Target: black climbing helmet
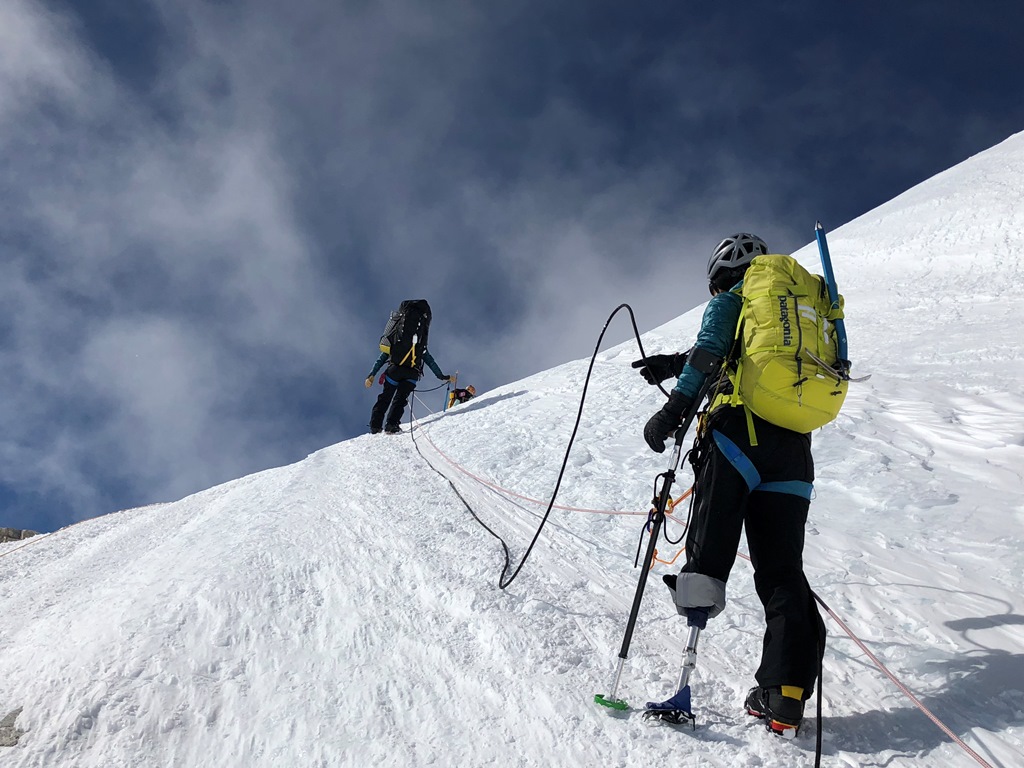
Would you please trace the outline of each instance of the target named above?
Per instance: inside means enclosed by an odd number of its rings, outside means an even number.
[[[709,260],[707,269],[710,290],[714,293],[716,288],[720,290],[727,290],[739,280],[748,265],[755,256],[769,253],[766,243],[758,236],[747,233],[738,233],[725,238],[715,248]]]

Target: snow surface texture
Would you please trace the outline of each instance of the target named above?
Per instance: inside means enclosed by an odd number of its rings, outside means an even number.
[[[547,500],[563,458],[589,361],[583,359],[495,390],[439,415],[440,393],[423,394],[414,434],[363,436],[319,451],[297,464],[252,475],[173,503],[110,514],[32,541],[0,545],[0,716],[17,710],[18,745],[0,750],[0,766],[652,766],[795,766],[813,762],[815,720],[812,700],[804,730],[794,742],[774,738],[741,710],[761,649],[762,617],[747,562],[739,559],[729,582],[729,606],[704,632],[692,688],[699,728],[693,733],[596,706],[594,694],[609,694],[638,573],[633,565],[644,517],[556,509],[520,576],[504,592],[497,588],[503,553],[429,461],[444,472],[484,522],[508,541],[516,565],[538,525],[543,506],[497,494],[444,460],[438,449],[467,472],[524,496]],[[837,277],[846,296],[853,374],[873,377],[852,389],[841,418],[814,435],[818,478],[808,529],[806,569],[813,588],[926,707],[991,766],[1024,766],[1024,399],[1021,331],[1024,312],[1024,134],[1019,134],[829,234]],[[829,617],[824,668],[824,763],[833,766],[964,766],[980,764],[914,706]],[[638,354],[631,342],[600,353],[558,503],[577,508],[644,513],[666,459],[647,450],[641,428],[662,400],[628,365]],[[635,707],[673,694],[686,630],[656,575],[677,570],[678,564],[655,566],[618,693]],[[648,353],[685,349],[699,326],[700,308],[643,336]],[[818,270],[813,243],[796,256]],[[659,555],[666,560],[680,549],[662,541]]]

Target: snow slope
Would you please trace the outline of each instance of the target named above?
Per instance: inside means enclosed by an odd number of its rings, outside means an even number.
[[[600,353],[557,503],[586,511],[556,509],[517,580],[500,591],[502,549],[466,506],[508,543],[516,566],[537,528],[544,506],[494,491],[478,479],[536,500],[549,498],[566,448],[589,361],[576,361],[484,394],[439,416],[440,393],[425,393],[415,405],[420,427],[409,436],[362,436],[317,452],[299,463],[249,476],[178,501],[107,515],[31,541],[0,546],[0,717],[18,708],[19,744],[0,749],[0,766],[579,766],[793,766],[813,763],[815,717],[792,743],[773,738],[741,712],[757,661],[763,621],[747,563],[739,559],[729,584],[729,608],[704,632],[692,691],[700,725],[693,734],[595,706],[594,693],[609,693],[638,573],[632,566],[655,477],[668,460],[647,450],[639,433],[662,397],[628,366],[637,356],[635,341]],[[815,435],[817,478],[806,553],[806,569],[816,592],[931,713],[978,754],[972,757],[917,708],[830,617],[824,692],[824,764],[844,766],[1024,766],[1024,384],[1021,332],[1024,234],[1024,134],[1019,134],[829,234],[857,372],[873,378],[853,388],[841,418]],[[658,578],[651,580],[618,694],[635,706],[673,693],[685,630]],[[685,349],[699,325],[700,308],[644,335],[647,352]],[[817,253],[811,244],[797,258],[816,268]],[[659,554],[667,560],[680,548],[663,542]]]

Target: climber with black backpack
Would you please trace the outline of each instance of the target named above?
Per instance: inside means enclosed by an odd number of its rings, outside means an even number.
[[[743,232],[724,239],[713,251],[707,271],[711,295],[694,345],[690,352],[651,356],[633,363],[650,384],[678,377],[667,403],[645,424],[644,439],[659,454],[687,414],[707,376],[714,376],[690,460],[695,474],[692,514],[686,537],[686,563],[679,574],[663,576],[679,613],[700,612],[712,617],[725,608],[725,590],[744,526],[754,573],[755,589],[764,608],[766,625],[760,663],[745,703],[747,713],[764,721],[770,732],[792,738],[801,725],[805,701],[811,696],[824,651],[825,629],[803,570],[802,555],[814,473],[810,432],[836,417],[846,393],[848,362],[839,357],[834,325],[842,319],[842,298],[832,302],[824,279],[805,271],[792,257],[771,253],[761,238]]]
[[[394,434],[401,432],[400,422],[411,393],[415,390],[417,381],[422,377],[424,363],[430,368],[437,378],[443,381],[453,381],[453,377],[443,374],[427,349],[431,310],[426,299],[402,301],[397,311],[392,312],[380,340],[380,354],[364,383],[366,388],[370,388],[378,371],[388,362],[388,366],[381,378],[383,389],[372,410],[369,427],[372,434],[383,432]]]

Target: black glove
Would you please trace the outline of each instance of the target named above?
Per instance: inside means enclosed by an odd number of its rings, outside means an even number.
[[[686,361],[687,353],[655,355],[640,359],[632,363],[631,367],[640,369],[641,374],[649,384],[654,385],[671,377],[678,377],[681,373]]]
[[[663,453],[665,449],[665,441],[682,423],[683,416],[689,409],[692,401],[680,392],[673,390],[667,402],[646,424],[644,430],[644,438],[650,448],[657,453]]]

